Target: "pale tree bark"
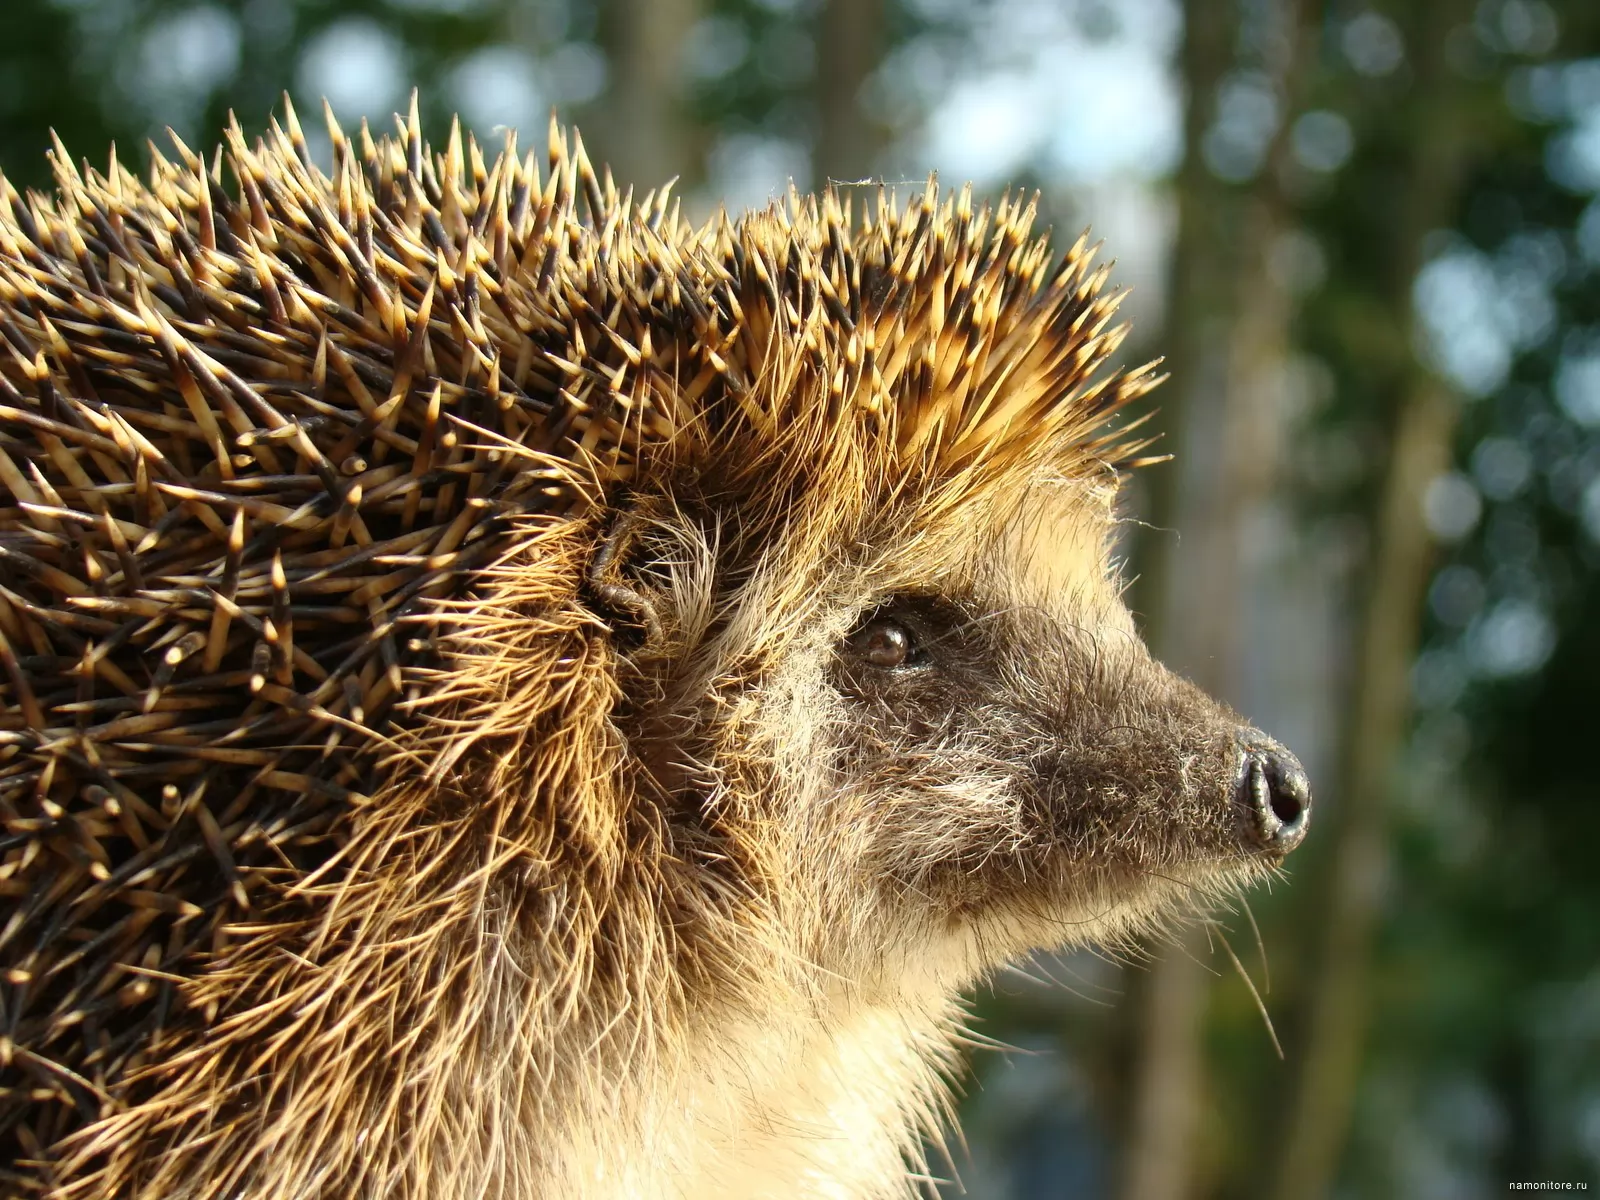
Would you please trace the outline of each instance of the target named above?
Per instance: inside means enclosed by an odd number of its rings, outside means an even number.
[[[699,173],[700,152],[686,88],[685,39],[703,12],[702,0],[611,0],[607,17],[611,53],[609,94],[600,115],[606,134],[607,158],[623,188],[632,183],[641,192],[677,176],[696,177]]]
[[[1118,1190],[1120,1200],[1175,1200],[1189,1194],[1195,1133],[1199,1123],[1204,1076],[1201,1043],[1207,981],[1199,956],[1205,952],[1204,937],[1189,929],[1178,946],[1167,947],[1151,961],[1146,977],[1136,991],[1139,1001],[1135,1076]]]
[[[1380,906],[1386,856],[1386,806],[1390,768],[1402,744],[1409,717],[1409,670],[1416,647],[1418,616],[1429,572],[1430,540],[1422,514],[1422,496],[1430,480],[1447,468],[1458,403],[1438,381],[1420,379],[1403,401],[1394,435],[1380,521],[1380,540],[1363,625],[1345,771],[1348,787],[1336,833],[1325,899],[1314,907],[1323,915],[1323,949],[1313,977],[1309,1030],[1287,1135],[1282,1141],[1272,1196],[1277,1200],[1315,1200],[1328,1194],[1345,1140],[1361,1067],[1371,938]]]
[[[826,0],[820,19],[817,64],[817,107],[819,122],[815,159],[815,174],[819,185],[827,180],[854,181],[867,177],[874,169],[882,145],[883,129],[860,106],[863,89],[880,56],[884,17],[882,0]]]
[[[1186,162],[1179,179],[1179,230],[1167,327],[1179,403],[1166,424],[1179,435],[1164,446],[1178,455],[1166,491],[1155,495],[1150,521],[1165,534],[1150,563],[1148,636],[1157,655],[1211,693],[1237,704],[1241,690],[1242,620],[1256,563],[1246,540],[1254,519],[1274,494],[1281,451],[1281,395],[1294,305],[1270,259],[1287,220],[1277,183],[1285,142],[1280,131],[1258,183],[1245,191],[1220,188],[1208,175],[1198,153],[1216,85],[1231,64],[1238,27],[1231,6],[1192,0],[1185,7],[1186,31],[1183,65],[1189,92]],[[1172,946],[1159,949],[1137,991],[1140,1004],[1135,1070],[1119,1190],[1122,1200],[1180,1200],[1194,1192],[1195,1144],[1206,1088],[1202,1039],[1208,990],[1205,931],[1191,928]],[[1316,26],[1292,0],[1272,9],[1265,66],[1286,106],[1293,100],[1295,66]]]
[[[1444,383],[1413,364],[1395,387],[1398,400],[1376,528],[1346,723],[1335,820],[1322,836],[1331,840],[1321,895],[1310,907],[1322,921],[1322,947],[1309,979],[1309,1018],[1299,1074],[1276,1164],[1271,1196],[1276,1200],[1320,1200],[1331,1191],[1349,1129],[1362,1063],[1372,938],[1381,909],[1393,767],[1405,740],[1411,715],[1410,673],[1417,646],[1422,605],[1432,565],[1431,541],[1423,513],[1423,496],[1431,480],[1449,467],[1459,405]],[[1417,16],[1410,45],[1416,48],[1411,162],[1399,187],[1393,275],[1387,299],[1401,337],[1411,342],[1411,292],[1426,233],[1449,224],[1455,214],[1472,135],[1458,89],[1462,86],[1444,60],[1445,33],[1472,18],[1471,0],[1432,0]]]
[[[1231,6],[1187,0],[1181,63],[1186,90],[1185,159],[1177,180],[1178,222],[1165,327],[1169,369],[1175,374],[1159,401],[1165,411],[1163,449],[1175,455],[1175,465],[1151,469],[1147,521],[1154,531],[1134,593],[1153,650],[1180,671],[1205,665],[1205,656],[1182,642],[1183,617],[1173,599],[1195,568],[1195,555],[1183,553],[1203,538],[1199,525],[1185,519],[1183,541],[1175,532],[1178,512],[1192,513],[1207,475],[1204,460],[1218,448],[1205,437],[1226,380],[1225,338],[1229,316],[1229,265],[1222,251],[1232,231],[1230,198],[1206,169],[1200,150],[1218,84],[1232,62],[1236,25]],[[1177,1200],[1186,1193],[1203,1081],[1200,1041],[1206,989],[1203,937],[1191,929],[1179,944],[1157,949],[1146,970],[1129,977],[1134,1016],[1133,1071],[1127,1103],[1118,1194],[1121,1200]]]

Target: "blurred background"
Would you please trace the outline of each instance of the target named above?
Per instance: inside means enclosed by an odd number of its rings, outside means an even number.
[[[288,90],[307,119],[326,95],[341,120],[383,124],[419,85],[426,126],[441,141],[452,111],[491,145],[504,124],[540,141],[551,108],[582,126],[595,155],[641,186],[678,174],[695,211],[760,205],[782,187],[879,178],[1037,187],[1063,242],[1091,223],[1132,286],[1133,359],[1164,352],[1173,379],[1153,397],[1174,463],[1147,469],[1132,484],[1126,530],[1135,605],[1159,653],[1301,752],[1317,783],[1318,827],[1280,885],[1182,941],[1116,960],[1089,951],[1041,957],[976,997],[977,1031],[1015,1049],[979,1053],[941,1193],[993,1200],[1492,1196],[1523,1180],[1600,1184],[1600,664],[1600,5],[1593,0],[24,0],[0,0],[0,168],[18,184],[45,185],[49,128],[98,164],[115,138],[126,162],[169,125],[191,144],[213,145],[231,108],[256,131]],[[1263,997],[1283,1059],[1244,977]]]

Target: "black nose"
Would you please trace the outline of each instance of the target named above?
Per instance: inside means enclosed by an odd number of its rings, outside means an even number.
[[[1308,828],[1312,803],[1309,779],[1301,765],[1292,754],[1273,743],[1247,746],[1236,789],[1236,796],[1246,815],[1248,835],[1261,848],[1276,854],[1287,854],[1302,841]]]

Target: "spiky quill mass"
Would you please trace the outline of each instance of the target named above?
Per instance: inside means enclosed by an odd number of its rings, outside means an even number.
[[[1107,416],[1151,385],[1149,372],[1101,372],[1121,333],[1107,326],[1116,303],[1081,240],[1055,264],[1023,201],[975,208],[968,193],[794,195],[763,212],[690,225],[664,188],[636,200],[592,169],[580,141],[552,128],[546,163],[508,143],[492,162],[455,128],[442,155],[423,144],[414,103],[396,138],[347,137],[329,115],[332,173],[316,164],[292,111],[253,145],[235,125],[210,161],[179,144],[140,181],[115,159],[96,172],[55,146],[56,194],[0,194],[0,1130],[0,1190],[74,1196],[231,1196],[271,1175],[275,1196],[430,1194],[427,1148],[482,1139],[435,1092],[441,1064],[497,1036],[480,964],[488,912],[504,878],[527,882],[571,987],[548,1001],[561,1022],[583,990],[597,1028],[631,1001],[582,947],[636,935],[607,926],[638,865],[641,837],[664,858],[689,853],[588,779],[609,746],[614,657],[639,639],[623,589],[585,580],[622,499],[665,470],[704,461],[750,486],[749,522],[781,521],[783,499],[805,480],[826,480],[840,505],[869,504],[922,479],[952,508],[1038,464],[1093,481],[1139,453],[1107,430]],[[512,780],[537,738],[543,779]],[[219,1129],[250,1125],[249,1154]],[[563,862],[588,881],[577,905]]]

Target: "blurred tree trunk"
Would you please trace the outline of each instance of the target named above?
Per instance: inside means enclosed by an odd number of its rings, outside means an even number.
[[[1188,92],[1185,163],[1179,178],[1179,224],[1168,327],[1180,403],[1168,425],[1179,433],[1167,446],[1178,456],[1162,491],[1154,494],[1150,523],[1167,532],[1147,569],[1148,635],[1154,650],[1171,666],[1216,696],[1237,703],[1240,697],[1241,625],[1254,568],[1248,533],[1273,495],[1281,453],[1280,396],[1294,308],[1271,258],[1287,217],[1278,185],[1301,45],[1315,37],[1315,21],[1301,18],[1302,3],[1286,0],[1265,15],[1263,67],[1288,110],[1257,183],[1247,190],[1222,188],[1207,172],[1199,152],[1217,85],[1232,64],[1240,26],[1231,6],[1188,0],[1182,64]],[[1205,931],[1193,928],[1175,945],[1158,951],[1141,986],[1136,1072],[1120,1182],[1122,1200],[1178,1200],[1194,1191],[1194,1146],[1206,1089],[1202,1037],[1209,984],[1200,958],[1208,952]]]
[[[611,54],[609,97],[602,112],[608,161],[613,165],[620,186],[634,185],[642,192],[677,176],[697,178],[701,154],[686,86],[685,38],[702,14],[702,0],[611,0],[606,14]]]
[[[1401,403],[1379,521],[1379,540],[1361,634],[1344,776],[1346,784],[1323,901],[1311,907],[1323,915],[1323,948],[1310,985],[1310,1025],[1287,1135],[1282,1142],[1273,1196],[1278,1200],[1316,1200],[1328,1193],[1346,1135],[1361,1063],[1371,938],[1386,873],[1386,814],[1391,768],[1403,742],[1409,717],[1410,666],[1415,653],[1419,612],[1429,572],[1430,538],[1422,514],[1422,496],[1430,480],[1448,467],[1457,404],[1442,383],[1420,379]]]
[[[821,15],[817,63],[817,89],[819,128],[815,158],[815,175],[819,186],[827,180],[851,181],[865,178],[874,170],[882,139],[882,129],[862,109],[860,101],[864,85],[879,61],[883,34],[883,0],[827,0]]]
[[[1472,18],[1471,0],[1430,0],[1416,15],[1407,44],[1416,48],[1410,162],[1398,188],[1393,275],[1381,303],[1395,318],[1401,343],[1395,357],[1406,365],[1395,385],[1398,398],[1380,507],[1374,515],[1375,537],[1344,739],[1338,798],[1322,895],[1309,906],[1323,921],[1321,951],[1308,984],[1309,1023],[1287,1129],[1280,1139],[1273,1200],[1318,1200],[1330,1192],[1348,1131],[1362,1060],[1371,946],[1386,870],[1387,811],[1393,786],[1392,770],[1405,739],[1411,715],[1410,676],[1432,556],[1422,503],[1426,487],[1449,466],[1459,403],[1443,383],[1410,360],[1412,285],[1422,262],[1423,237],[1454,218],[1468,156],[1472,117],[1445,57],[1446,34]]]
[[[1197,930],[1184,930],[1180,944],[1161,949],[1135,992],[1138,998],[1137,1064],[1118,1193],[1122,1200],[1173,1200],[1188,1194],[1191,1175],[1192,1144],[1199,1121],[1203,1076],[1201,1038],[1207,983],[1198,955],[1204,953],[1205,939]]]
[[[1200,151],[1218,85],[1232,63],[1237,26],[1231,6],[1187,0],[1181,67],[1186,90],[1185,157],[1177,180],[1178,230],[1173,254],[1166,332],[1173,383],[1158,400],[1169,414],[1162,449],[1175,454],[1174,465],[1154,468],[1149,479],[1149,523],[1153,528],[1134,593],[1152,649],[1178,671],[1207,670],[1207,656],[1183,636],[1186,618],[1178,595],[1197,569],[1204,574],[1203,556],[1191,552],[1207,538],[1198,510],[1212,499],[1206,484],[1217,479],[1216,440],[1206,436],[1215,426],[1224,389],[1230,265],[1223,248],[1231,241],[1231,197],[1207,169]],[[1132,974],[1134,1074],[1128,1099],[1118,1193],[1122,1200],[1175,1200],[1186,1193],[1203,1081],[1200,1038],[1207,985],[1200,960],[1205,939],[1198,930],[1186,930],[1179,944],[1157,948],[1146,972]],[[1183,512],[1183,541],[1174,531]]]

